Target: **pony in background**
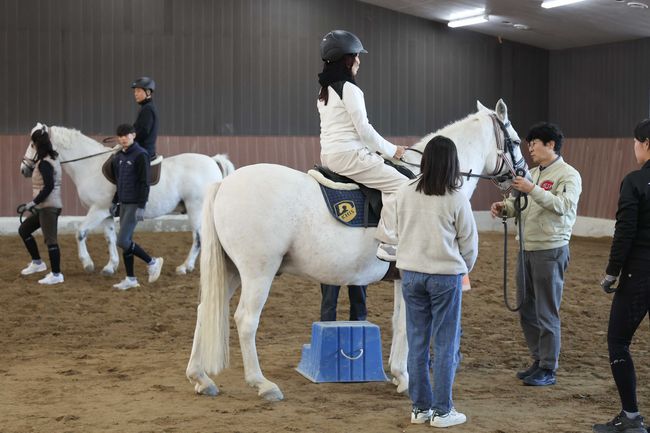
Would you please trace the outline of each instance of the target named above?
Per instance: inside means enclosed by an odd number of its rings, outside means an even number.
[[[64,170],[75,184],[80,201],[89,210],[77,231],[78,256],[86,272],[94,272],[94,263],[88,252],[86,242],[89,232],[101,224],[108,244],[109,261],[102,270],[102,275],[113,275],[119,263],[119,257],[116,245],[115,223],[109,211],[116,188],[102,175],[102,166],[111,154],[119,150],[119,145],[111,149],[84,135],[77,130],[52,125],[48,130],[53,147],[58,153]],[[145,209],[145,218],[153,218],[170,213],[180,206],[186,212],[191,228],[193,240],[192,245],[185,261],[175,269],[178,275],[193,271],[200,249],[200,236],[202,204],[207,187],[235,171],[234,166],[226,155],[220,154],[211,157],[194,153],[185,153],[165,158],[162,162],[161,172],[159,182],[151,188],[148,202]],[[34,166],[36,157],[34,145],[30,143],[21,164],[21,174],[29,176]]]

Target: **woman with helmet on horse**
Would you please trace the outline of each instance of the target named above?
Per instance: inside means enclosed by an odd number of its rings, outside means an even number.
[[[403,146],[397,146],[384,139],[372,126],[368,121],[363,93],[355,81],[360,65],[359,53],[367,53],[358,37],[350,32],[335,29],[324,36],[320,45],[321,58],[324,62],[323,71],[318,75],[321,88],[317,104],[320,115],[320,125],[321,163],[339,174],[382,192],[383,207],[376,237],[380,242],[376,257],[388,261],[394,261],[397,243],[396,227],[395,194],[401,185],[408,179],[393,168],[384,164],[384,159],[376,153],[378,152],[389,158],[401,158],[407,148]]]
[[[57,239],[57,231],[58,219],[62,209],[61,185],[62,179],[62,171],[57,152],[53,150],[47,126],[40,124],[32,129],[31,140],[35,150],[35,154],[32,178],[33,200],[19,207],[19,212],[29,211],[31,215],[21,222],[18,232],[33,260],[20,273],[25,276],[46,271],[48,266],[42,261],[33,233],[41,227],[48,250],[52,271],[38,281],[40,284],[51,285],[65,282],[60,269],[60,252]]]
[[[141,107],[134,125],[136,132],[135,141],[147,150],[151,160],[156,159],[156,142],[159,124],[157,108],[153,102],[152,97],[155,90],[155,83],[153,79],[149,77],[140,77],[131,84],[131,88],[134,89],[134,96],[135,100]]]

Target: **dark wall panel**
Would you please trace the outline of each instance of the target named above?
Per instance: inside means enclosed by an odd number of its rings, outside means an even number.
[[[566,135],[574,137],[622,137],[631,136],[633,128],[639,120],[649,117],[650,95],[650,55],[650,38],[633,41],[550,52],[549,107],[549,118],[560,123]]]
[[[316,76],[322,65],[318,50],[321,35],[334,28],[347,28],[359,34],[370,53],[363,56],[359,84],[366,94],[370,121],[385,135],[423,135],[473,111],[477,98],[490,107],[504,96],[516,124],[524,130],[531,121],[547,117],[548,52],[467,31],[449,29],[443,25],[352,0],[109,0],[4,0],[0,2],[0,134],[25,134],[37,120],[77,128],[92,134],[111,134],[116,124],[135,119],[136,109],[129,83],[139,75],[152,75],[158,83],[156,99],[161,111],[161,133],[169,135],[317,135],[319,126],[315,101],[318,90]]]

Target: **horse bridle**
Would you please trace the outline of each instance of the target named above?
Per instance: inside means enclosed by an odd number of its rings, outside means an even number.
[[[503,122],[494,114],[491,114],[490,117],[493,123],[493,128],[498,155],[495,169],[491,173],[486,175],[473,173],[471,168],[469,172],[461,172],[460,174],[468,180],[473,177],[475,178],[492,180],[505,196],[511,191],[511,187],[503,188],[501,184],[519,175],[518,171],[521,170],[523,175],[525,160],[523,156],[519,159],[515,161],[514,149],[520,145],[520,140],[514,140],[510,135],[507,128],[511,126],[511,121]],[[399,160],[406,165],[420,168],[421,164],[412,163],[407,161],[403,157]],[[410,147],[405,150],[415,152],[423,156],[423,151]],[[510,161],[506,156],[506,152],[510,157]],[[507,171],[503,172],[505,166]]]

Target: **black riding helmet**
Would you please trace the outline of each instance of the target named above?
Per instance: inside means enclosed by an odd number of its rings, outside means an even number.
[[[326,34],[321,41],[320,47],[321,57],[325,62],[334,62],[340,59],[347,54],[367,53],[358,37],[352,33],[342,30],[335,30]]]
[[[141,88],[145,90],[149,90],[152,92],[156,91],[155,90],[155,82],[152,78],[148,77],[141,77],[137,79],[131,84],[131,88]]]

